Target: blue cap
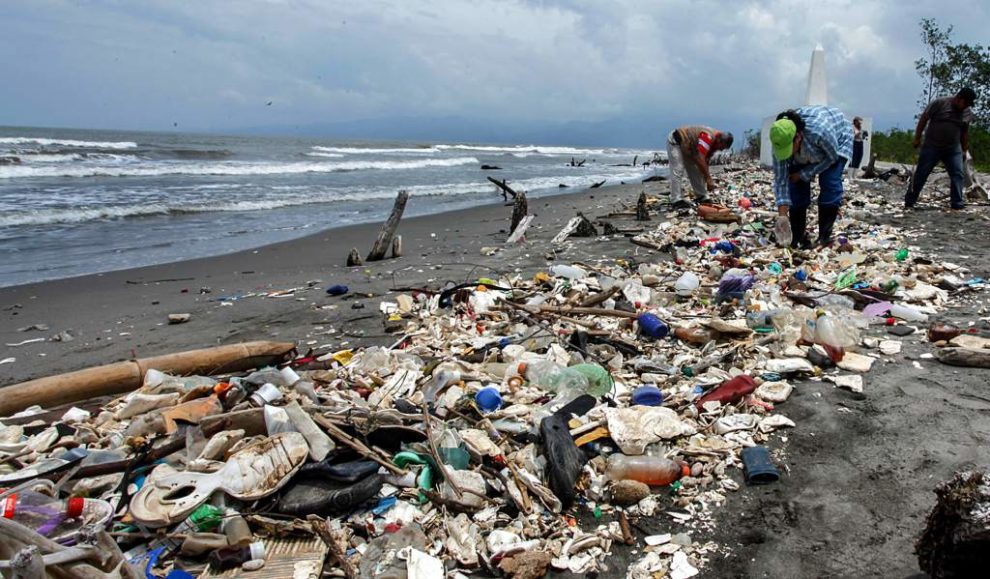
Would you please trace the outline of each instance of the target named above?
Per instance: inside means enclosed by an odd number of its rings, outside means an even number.
[[[657,386],[651,384],[638,387],[634,390],[632,396],[632,404],[646,406],[660,406],[663,401],[663,394]]]
[[[478,407],[484,412],[492,412],[499,409],[502,405],[503,401],[498,389],[492,386],[488,386],[478,391],[475,398]]]

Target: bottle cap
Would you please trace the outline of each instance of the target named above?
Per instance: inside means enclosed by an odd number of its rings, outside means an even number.
[[[81,497],[71,497],[67,503],[66,515],[70,518],[79,518],[82,514],[85,503],[85,499]]]
[[[489,386],[478,391],[475,398],[478,407],[484,412],[492,412],[499,409],[503,405],[503,400],[497,388]]]
[[[644,385],[634,389],[632,396],[632,404],[644,406],[660,406],[663,401],[663,393],[654,385]]]

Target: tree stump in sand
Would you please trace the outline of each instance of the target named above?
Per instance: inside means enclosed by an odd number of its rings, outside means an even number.
[[[576,237],[593,237],[598,235],[598,232],[596,228],[580,211],[577,215],[581,221],[579,222],[575,231],[572,235]]]
[[[352,248],[348,255],[346,264],[348,268],[349,267],[359,266],[363,265],[363,261],[359,253],[357,248]]]
[[[403,190],[398,193],[392,210],[371,250],[365,261],[378,261],[384,259],[386,253],[391,245],[392,239],[399,223],[409,196],[408,191]]]
[[[395,236],[392,242],[391,253],[392,258],[396,258],[401,257],[402,253],[402,235],[397,235],[399,236]]]
[[[934,579],[982,576],[990,560],[990,475],[982,472],[957,472],[951,480],[939,484],[934,491],[939,498],[927,518],[925,530],[915,545],[915,552],[921,569]]]
[[[514,233],[519,224],[528,213],[528,201],[525,192],[521,192],[516,195],[511,217],[510,230],[510,235]]]
[[[640,194],[637,202],[636,213],[636,221],[650,221],[649,213],[647,207],[647,197],[645,191]]]

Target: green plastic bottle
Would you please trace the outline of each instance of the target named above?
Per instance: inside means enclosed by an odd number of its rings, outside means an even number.
[[[901,248],[896,254],[894,259],[898,262],[904,262],[908,257],[910,251],[906,248]]]
[[[568,369],[578,372],[587,378],[589,385],[586,393],[596,397],[600,397],[610,393],[614,385],[614,380],[605,368],[597,364],[593,364],[586,363],[572,366]]]

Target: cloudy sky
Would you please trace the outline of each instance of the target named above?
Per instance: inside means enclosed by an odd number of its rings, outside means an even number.
[[[817,0],[717,1],[699,0],[426,0],[261,0],[213,1],[5,0],[0,25],[0,71],[5,82],[0,94],[0,125],[9,125],[228,132],[261,127],[303,131],[318,127],[390,127],[417,137],[446,125],[488,128],[479,138],[497,138],[525,126],[548,141],[572,140],[582,129],[609,135],[604,141],[641,145],[672,125],[697,121],[736,130],[759,126],[760,118],[802,102],[811,52],[817,42],[825,45],[831,102],[852,114],[872,115],[878,127],[911,125],[921,85],[912,62],[923,54],[917,22],[925,16],[956,26],[955,40],[983,43],[990,10],[987,0]]]

